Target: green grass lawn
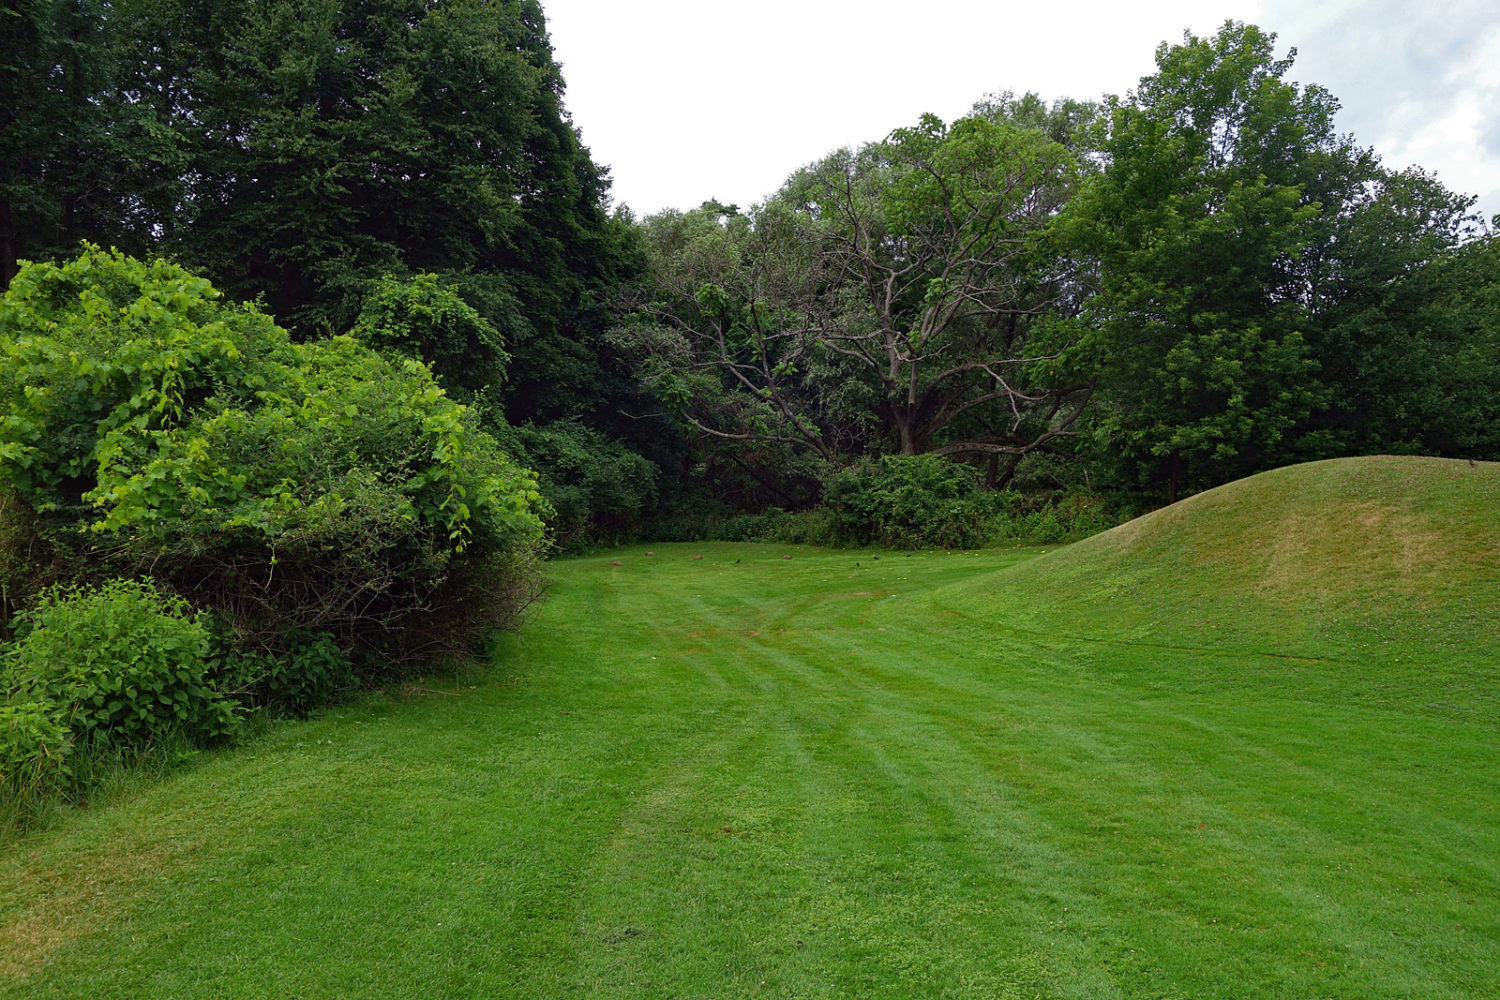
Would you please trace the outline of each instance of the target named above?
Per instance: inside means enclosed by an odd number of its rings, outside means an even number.
[[[494,674],[481,681],[434,680],[294,725],[0,848],[0,996],[95,997],[891,997],[1470,998],[1500,995],[1500,513],[1500,466],[1480,467],[1478,485],[1447,464],[1413,480],[1407,466],[1312,466],[1296,481],[1274,478],[1184,507],[1058,552],[870,553],[724,544],[641,547],[551,565],[555,583],[540,617],[499,649]],[[1296,537],[1299,516],[1337,510]],[[1394,531],[1411,541],[1384,552],[1376,542]],[[1303,491],[1284,511],[1266,498]]]

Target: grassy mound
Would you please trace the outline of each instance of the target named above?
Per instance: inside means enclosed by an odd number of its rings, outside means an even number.
[[[1500,620],[1500,464],[1406,457],[1372,457],[1325,461],[1267,472],[1199,495],[1097,536],[964,587],[967,597],[981,596],[1010,622],[1094,638],[1208,649],[1232,649],[1295,657],[1395,664],[1429,658],[1436,649],[1496,666],[1494,623]]]

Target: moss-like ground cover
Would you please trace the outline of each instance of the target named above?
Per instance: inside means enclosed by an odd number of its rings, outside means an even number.
[[[553,564],[554,588],[540,618],[499,650],[495,675],[474,685],[434,682],[273,732],[119,801],[0,846],[0,995],[111,997],[1475,997],[1500,995],[1500,467],[1371,460],[1304,467],[1246,481],[1065,550],[913,555],[726,545],[644,547]]]

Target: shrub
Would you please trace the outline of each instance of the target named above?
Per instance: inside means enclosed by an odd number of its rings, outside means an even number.
[[[350,332],[357,340],[373,348],[424,361],[450,393],[467,401],[501,386],[509,360],[500,331],[465,300],[455,285],[444,284],[436,274],[422,273],[403,280],[388,275],[374,283],[364,301],[361,312]]]
[[[969,548],[984,543],[990,517],[996,508],[996,496],[982,492],[971,469],[932,455],[908,456],[890,455],[846,469],[832,476],[825,486],[824,501],[833,514],[836,539],[840,544],[876,544],[894,548],[919,548],[924,547]]]
[[[641,535],[644,539],[656,542],[688,542],[716,539],[720,524],[737,513],[726,505],[694,497],[684,501],[680,500],[669,507],[656,510],[647,518]]]
[[[25,503],[82,553],[98,541],[113,567],[156,575],[197,604],[222,612],[246,647],[276,651],[279,638],[299,632],[330,633],[343,650],[411,656],[454,651],[491,626],[515,620],[514,600],[535,590],[527,582],[497,577],[497,567],[525,573],[528,552],[539,543],[545,506],[532,475],[508,460],[471,411],[451,400],[421,362],[384,356],[345,336],[301,345],[252,307],[226,305],[208,283],[162,261],[149,264],[92,249],[64,266],[27,265],[0,302],[0,471]]]
[[[220,689],[268,708],[274,714],[305,717],[312,711],[337,699],[340,693],[355,685],[354,665],[330,635],[323,633],[296,632],[282,637],[277,643],[275,653],[237,648],[229,636],[216,636],[218,651],[210,660]]]
[[[713,539],[732,542],[763,541],[776,520],[776,514],[768,512],[767,514],[755,514],[745,513],[733,515],[722,521],[712,533]]]
[[[147,582],[117,579],[97,588],[52,588],[44,592],[34,607],[22,615],[16,631],[20,637],[6,656],[11,702],[55,706],[56,716],[75,739],[138,747],[170,732],[202,744],[231,734],[236,724],[235,703],[217,693],[206,677],[209,634],[200,614],[193,614],[184,600],[164,596]]]
[[[822,546],[838,544],[835,515],[825,507],[793,512],[773,506],[758,514],[744,513],[727,516],[708,529],[707,537],[717,540],[730,541],[768,542]]]
[[[1136,516],[1135,508],[1098,496],[1077,492],[1065,492],[1026,499],[1010,493],[1004,509],[997,511],[991,523],[990,536],[993,542],[1023,542],[1035,544],[1050,544],[1078,540],[1109,529]]]
[[[837,543],[837,520],[833,512],[825,507],[817,507],[806,511],[784,513],[771,525],[767,537],[763,540],[793,544],[803,544],[817,546],[831,546]]]
[[[1027,518],[1027,536],[1032,540],[1042,543],[1050,544],[1060,542],[1066,537],[1067,532],[1057,517],[1056,512],[1051,509],[1047,509],[1036,513]]]
[[[657,468],[652,462],[602,433],[575,421],[559,421],[541,426],[523,425],[507,429],[503,434],[507,446],[538,472],[539,488],[554,512],[548,528],[554,544],[563,551],[575,550],[597,543],[614,544],[641,535],[644,518],[657,501]]]
[[[0,802],[27,801],[57,790],[69,776],[68,758],[74,746],[68,727],[59,719],[57,707],[47,702],[34,700],[0,704]]]

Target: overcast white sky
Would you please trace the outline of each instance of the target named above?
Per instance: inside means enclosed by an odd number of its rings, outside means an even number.
[[[1279,50],[1298,48],[1292,79],[1325,85],[1343,104],[1338,127],[1379,152],[1388,167],[1422,164],[1455,190],[1478,195],[1486,217],[1500,212],[1500,4],[1493,0],[1061,0],[902,0],[543,0],[554,48],[567,82],[566,104],[596,160],[611,167],[615,198],[642,215],[667,207],[692,207],[711,197],[748,206],[774,191],[791,171],[839,146],[874,140],[930,111],[950,121],[987,93],[1035,91],[1048,100],[1122,94],[1154,69],[1153,54],[1159,41],[1179,42],[1185,29],[1209,35],[1229,17],[1277,32]]]

